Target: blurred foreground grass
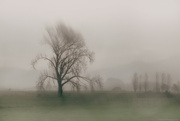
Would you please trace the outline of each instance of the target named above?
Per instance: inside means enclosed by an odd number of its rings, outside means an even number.
[[[179,96],[169,96],[165,94],[144,94],[124,93],[112,93],[108,92],[90,93],[65,93],[65,96],[62,98],[57,97],[56,92],[49,92],[43,95],[39,95],[35,92],[15,92],[9,91],[11,92],[0,92],[0,121],[61,121],[163,121],[180,121],[180,100]]]

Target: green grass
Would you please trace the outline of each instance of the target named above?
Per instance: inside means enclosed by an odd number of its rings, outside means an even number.
[[[173,97],[169,98],[161,94],[154,96],[137,96],[131,93],[92,93],[94,94],[87,93],[83,93],[79,94],[75,93],[66,93],[62,99],[57,97],[56,93],[50,93],[39,96],[37,96],[36,92],[0,92],[0,121],[163,121],[180,121],[180,102],[178,97]]]

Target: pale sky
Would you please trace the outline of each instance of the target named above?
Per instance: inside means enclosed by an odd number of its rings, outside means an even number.
[[[136,61],[141,61],[146,62],[157,61],[170,58],[175,56],[180,57],[180,0],[0,0],[0,67],[14,67],[26,69],[32,69],[30,63],[33,58],[40,52],[47,52],[42,43],[43,36],[45,33],[45,28],[48,26],[54,25],[61,21],[65,23],[81,33],[84,38],[89,49],[95,52],[95,62],[90,66],[90,70],[94,70],[127,64]]]

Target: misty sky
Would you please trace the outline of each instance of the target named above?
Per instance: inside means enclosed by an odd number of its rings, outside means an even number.
[[[170,58],[171,57],[180,57],[180,5],[180,1],[176,0],[0,0],[0,67],[14,67],[26,69],[32,69],[30,62],[39,52],[47,52],[48,50],[44,48],[42,42],[46,27],[57,24],[60,21],[62,21],[76,30],[80,32],[83,36],[89,49],[95,52],[95,61],[91,67],[89,68],[94,70],[127,64],[136,61],[142,61],[147,62],[158,61]]]

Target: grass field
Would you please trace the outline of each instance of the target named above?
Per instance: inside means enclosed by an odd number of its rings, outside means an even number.
[[[64,97],[61,99],[57,97],[56,93],[51,92],[51,93],[46,94],[38,96],[36,92],[0,92],[0,121],[180,121],[180,102],[179,97],[175,96],[168,97],[163,94],[159,94],[147,96],[141,95],[136,95],[132,93],[92,93],[94,94],[87,93],[83,93],[79,94],[75,93],[66,93]]]

